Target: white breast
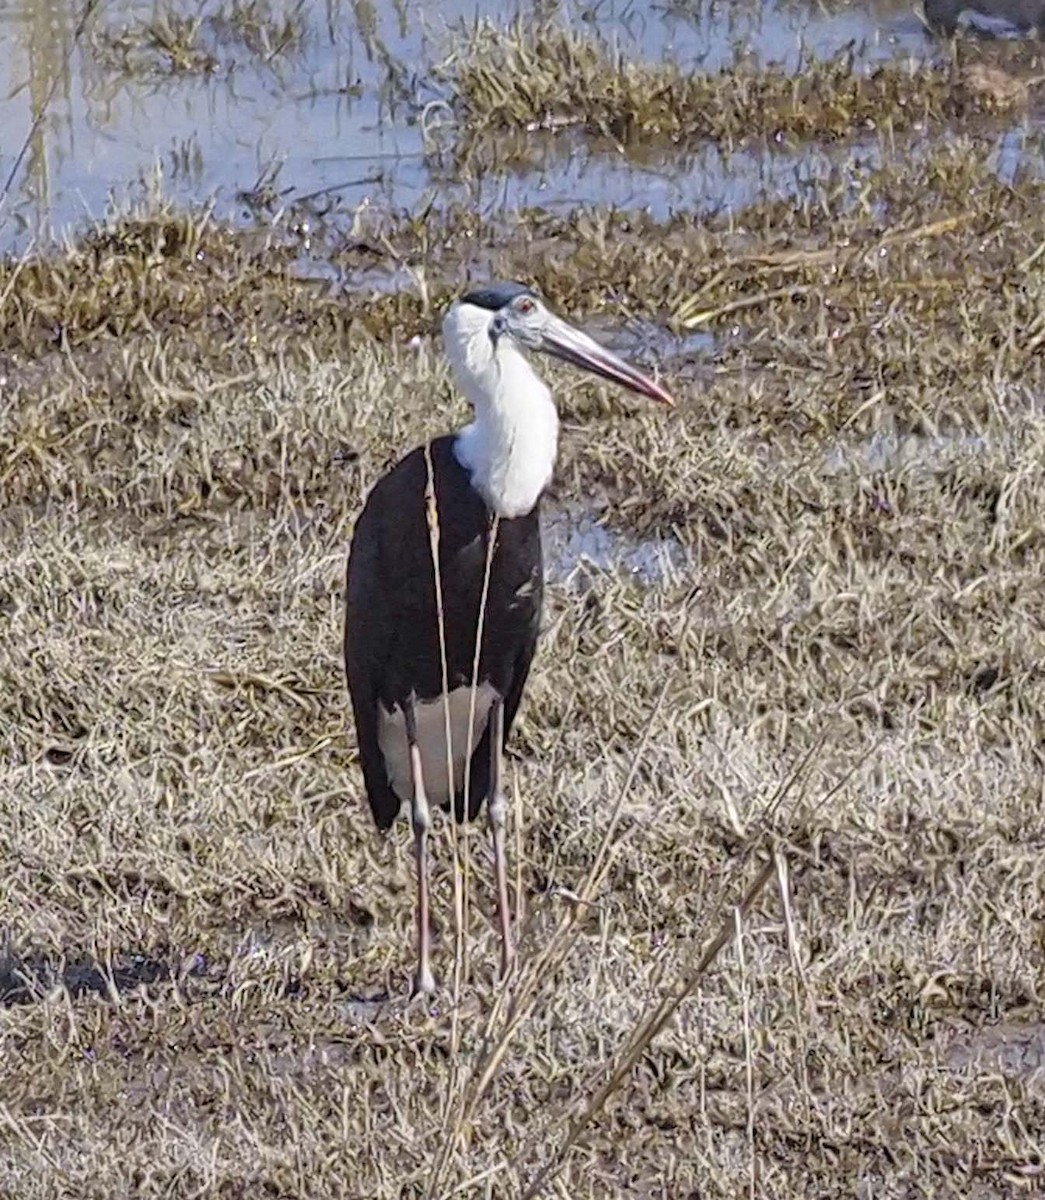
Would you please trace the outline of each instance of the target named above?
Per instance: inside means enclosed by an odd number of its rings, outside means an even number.
[[[490,711],[497,694],[490,684],[484,683],[475,689],[473,717],[473,688],[462,686],[451,691],[448,697],[453,788],[454,795],[463,787],[466,763],[481,739],[486,728]],[[441,696],[436,700],[414,704],[418,743],[421,755],[423,779],[428,798],[434,804],[446,804],[451,798],[447,766],[446,709]],[[391,711],[379,704],[378,713],[378,739],[392,789],[401,800],[408,803],[413,799],[413,788],[404,714],[398,706]],[[469,738],[470,715],[473,722]]]

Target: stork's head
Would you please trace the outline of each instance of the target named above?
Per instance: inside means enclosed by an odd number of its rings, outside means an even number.
[[[669,392],[581,331],[552,313],[532,289],[518,282],[499,282],[469,292],[453,303],[442,323],[447,354],[458,382],[474,406],[482,403],[501,386],[502,368],[521,353],[538,352],[549,354],[666,405],[674,404]]]

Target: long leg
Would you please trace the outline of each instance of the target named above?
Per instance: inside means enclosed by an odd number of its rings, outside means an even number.
[[[417,908],[416,913],[418,961],[412,994],[435,992],[435,984],[431,963],[430,905],[427,840],[431,822],[429,804],[424,784],[421,755],[417,739],[416,723],[412,701],[407,701],[403,708],[409,750],[413,791],[411,814],[415,851],[417,886]]]
[[[490,752],[490,768],[487,812],[493,847],[495,879],[501,939],[501,978],[507,978],[514,955],[512,941],[506,872],[505,823],[507,805],[501,782],[501,772],[504,722],[503,702],[499,697],[494,703],[490,716],[489,738]]]

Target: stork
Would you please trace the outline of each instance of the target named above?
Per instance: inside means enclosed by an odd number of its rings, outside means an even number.
[[[476,818],[485,799],[492,842],[501,942],[501,975],[508,974],[513,955],[507,892],[501,753],[517,712],[537,642],[542,607],[543,569],[538,503],[552,476],[558,444],[558,415],[550,392],[531,364],[526,352],[545,352],[669,406],[674,401],[662,387],[550,311],[532,289],[518,282],[500,282],[467,293],[450,305],[442,324],[445,348],[456,383],[474,410],[471,424],[414,449],[373,486],[355,526],[347,564],[344,634],[344,660],[367,798],[378,829],[388,830],[404,802],[410,805],[416,863],[417,966],[413,994],[435,991],[430,945],[428,843],[431,804],[453,809],[457,821]]]

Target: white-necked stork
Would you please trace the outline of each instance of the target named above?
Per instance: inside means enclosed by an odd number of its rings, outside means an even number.
[[[501,786],[501,753],[519,705],[536,645],[542,608],[543,570],[538,508],[556,460],[559,418],[549,390],[532,367],[525,351],[543,351],[668,405],[674,401],[662,387],[550,311],[527,285],[504,281],[467,293],[450,306],[441,326],[453,376],[474,410],[474,421],[455,434],[438,437],[407,455],[372,488],[355,527],[348,559],[344,635],[345,665],[367,795],[377,827],[388,830],[404,802],[410,803],[416,855],[418,954],[414,993],[435,990],[431,967],[427,843],[431,801],[448,810],[452,796],[457,820],[474,819],[486,799],[492,838],[504,975],[512,957],[504,847],[506,803]],[[476,661],[476,638],[484,589],[481,651]]]

